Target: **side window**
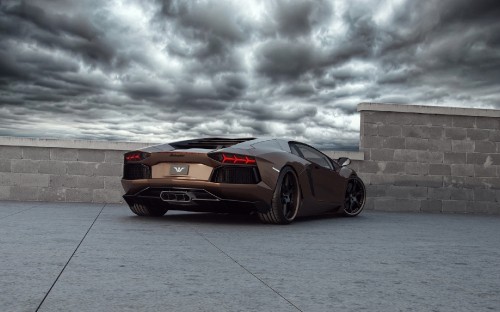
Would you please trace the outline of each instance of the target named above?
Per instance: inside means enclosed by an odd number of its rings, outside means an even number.
[[[300,157],[303,157],[301,153],[299,151],[295,144],[290,144],[290,149],[292,153],[292,154],[296,155]]]
[[[331,163],[327,157],[318,151],[308,146],[301,144],[293,144],[289,145],[291,146],[292,153],[300,156],[311,162],[315,163],[319,165],[328,169],[333,169]],[[299,153],[296,152],[298,151]]]
[[[276,150],[282,150],[281,146],[279,144],[276,140],[272,139],[273,140],[269,140],[256,143],[252,144],[253,147],[258,148]]]

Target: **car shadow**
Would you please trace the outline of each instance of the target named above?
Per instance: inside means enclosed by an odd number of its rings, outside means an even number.
[[[133,215],[128,216],[127,218],[139,218],[143,221],[148,222],[167,222],[199,224],[237,225],[242,226],[268,225],[262,223],[256,215],[220,213],[188,212],[179,212],[168,212],[164,217],[140,217]],[[338,214],[324,214],[320,215],[301,217],[297,217],[291,225],[296,224],[294,223],[301,224],[310,222],[312,223],[320,221],[347,219]]]
[[[298,217],[293,221],[296,222],[309,222],[323,220],[330,220],[341,219],[345,219],[341,214],[335,213],[325,213],[327,214],[322,214],[310,216]]]
[[[233,225],[252,225],[259,224],[259,220],[256,216],[240,214],[233,214],[201,212],[169,212],[162,217],[140,217],[133,215],[128,216],[127,218],[138,218],[144,222],[182,223],[201,224],[199,223],[206,224]]]

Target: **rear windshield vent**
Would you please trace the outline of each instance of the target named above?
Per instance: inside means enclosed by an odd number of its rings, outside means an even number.
[[[146,179],[150,179],[151,177],[151,171],[149,166],[142,164],[125,164],[124,167],[123,178],[127,180]]]
[[[222,166],[217,168],[216,168],[212,177],[212,182],[221,183],[244,184],[257,184],[260,180],[260,179],[257,167],[239,166]]]

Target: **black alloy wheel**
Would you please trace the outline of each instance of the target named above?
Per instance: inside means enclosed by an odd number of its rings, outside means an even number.
[[[366,191],[365,186],[361,179],[356,176],[352,176],[354,177],[349,178],[346,191],[343,211],[344,215],[352,217],[357,216],[363,210],[366,200]]]
[[[287,172],[285,175],[281,186],[280,193],[283,215],[288,221],[292,221],[295,217],[297,213],[298,209],[297,200],[298,202],[298,182],[293,172]]]
[[[263,223],[284,224],[289,224],[294,220],[298,212],[300,204],[300,188],[297,176],[292,168],[288,167],[284,167],[281,171],[274,193],[270,209],[268,212],[262,213],[258,213],[260,219]]]

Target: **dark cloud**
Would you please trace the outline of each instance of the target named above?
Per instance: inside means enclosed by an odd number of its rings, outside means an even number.
[[[317,92],[316,88],[313,86],[311,82],[298,82],[296,83],[288,84],[285,86],[283,94],[299,98],[308,97],[312,96],[315,92]]]
[[[246,33],[249,26],[244,20],[239,19],[234,13],[237,8],[222,2],[197,3],[182,1],[160,1],[160,9],[154,20],[162,29],[172,35],[166,43],[166,49],[170,54],[181,58],[190,65],[191,73],[204,73],[210,75],[216,72],[233,72],[242,70],[239,57],[236,53],[235,47],[249,39]]]
[[[401,67],[403,68],[397,68],[390,70],[386,72],[382,72],[378,78],[377,82],[380,84],[404,84],[410,82],[408,81],[413,79],[423,73],[421,70],[413,68],[407,68]]]
[[[41,0],[37,1],[5,1],[0,4],[0,135],[121,140],[162,141],[200,136],[282,136],[307,141],[323,148],[355,149],[358,143],[359,121],[355,105],[364,100],[420,104],[500,108],[500,18],[500,5],[491,0],[397,1],[292,1],[284,0],[239,2],[235,1],[100,1]]]
[[[29,42],[44,46],[50,49],[60,49],[65,50],[80,57],[90,65],[98,67],[103,66],[110,67],[122,65],[125,60],[117,57],[114,42],[105,36],[106,33],[104,29],[98,29],[87,17],[76,11],[76,8],[71,8],[69,12],[62,14],[49,9],[55,6],[49,2],[32,2],[22,1],[14,5],[8,1],[7,5],[2,6],[2,21],[7,20],[6,24],[11,25],[9,28],[14,31],[14,35],[23,38],[25,42]],[[17,24],[17,29],[13,24]]]
[[[99,36],[99,32],[95,28],[89,21],[81,16],[77,16],[76,18],[60,14],[47,14],[42,7],[32,5],[31,3],[23,1],[23,2],[5,8],[4,13],[24,20],[33,24],[38,29],[56,35],[68,34],[74,36],[90,41],[94,40]]]
[[[356,114],[357,110],[357,107],[352,105],[348,103],[337,103],[339,104],[334,104],[332,108],[335,109],[339,110],[342,114],[348,115],[352,115]]]
[[[348,31],[343,39],[333,50],[330,57],[333,64],[337,64],[346,60],[358,57],[369,57],[373,54],[377,33],[377,27],[370,14],[359,8],[352,6],[352,10],[345,13],[343,18],[348,27]]]
[[[14,56],[8,53],[2,51],[0,54],[0,84],[7,84],[13,80],[23,80],[28,78],[28,72],[23,70],[23,68],[17,66]]]
[[[498,17],[500,14],[500,4],[494,0],[482,0],[473,2],[464,0],[453,1],[454,6],[444,6],[450,3],[442,3],[439,11],[442,12],[441,17],[441,23],[455,23],[459,24],[470,23],[475,25],[478,24],[488,24],[492,22],[498,23]]]
[[[282,40],[265,42],[256,52],[258,64],[256,68],[259,73],[274,80],[285,79],[293,79],[298,78],[303,74],[313,69],[316,65],[318,57],[315,51],[311,46],[311,42],[293,42]]]
[[[236,99],[243,95],[248,85],[247,81],[243,75],[231,74],[227,74],[223,75],[216,76],[214,83],[214,87],[218,97],[222,100],[229,100]]]
[[[317,113],[317,108],[304,106],[292,105],[284,103],[274,104],[264,103],[262,104],[255,104],[248,108],[243,105],[239,107],[239,109],[242,115],[246,115],[252,117],[252,120],[267,121],[274,121],[293,122],[297,123],[306,119],[310,117],[314,117]]]
[[[284,36],[292,39],[298,36],[307,36],[311,34],[311,31],[325,23],[331,18],[332,8],[332,4],[326,1],[318,1],[314,2],[310,1],[277,1],[271,4],[273,17],[269,25],[269,29],[263,31],[268,32],[274,29],[274,30],[278,36]]]
[[[159,84],[152,81],[136,81],[132,82],[127,82],[123,84],[123,91],[128,95],[134,100],[139,100],[161,99],[168,96],[169,92]]]

